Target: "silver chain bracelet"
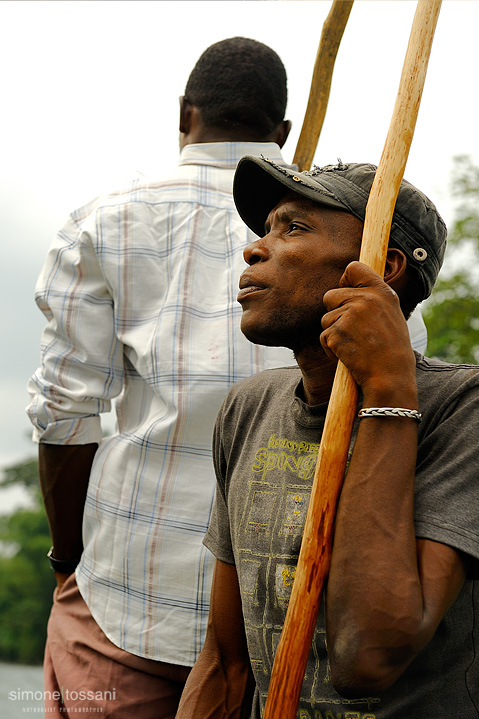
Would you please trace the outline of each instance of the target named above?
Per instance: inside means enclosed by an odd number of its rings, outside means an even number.
[[[358,415],[359,418],[370,417],[402,417],[412,419],[420,423],[422,416],[418,410],[393,407],[370,407],[359,410]]]

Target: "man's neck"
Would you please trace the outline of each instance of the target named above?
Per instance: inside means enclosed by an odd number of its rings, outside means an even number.
[[[245,134],[225,133],[210,131],[187,136],[180,136],[180,149],[188,145],[195,144],[215,143],[226,142],[261,143],[268,143],[273,141],[270,139],[260,139],[256,136],[247,137]]]
[[[295,357],[302,374],[305,400],[308,405],[318,405],[329,401],[337,363],[326,356],[322,347],[309,348],[309,347],[295,353]]]

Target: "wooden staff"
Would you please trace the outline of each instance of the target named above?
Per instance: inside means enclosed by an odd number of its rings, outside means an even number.
[[[300,171],[310,169],[324,120],[328,103],[333,70],[336,57],[343,33],[349,17],[354,0],[333,0],[331,9],[324,23],[315,62],[306,112],[293,160]]]
[[[357,405],[358,391],[354,381],[345,366],[339,362],[335,377],[321,442],[308,512],[290,601],[274,664],[264,715],[264,719],[293,719],[296,715],[304,675],[320,604],[323,585],[328,572],[332,545],[332,532],[336,508],[342,484]],[[378,274],[383,275],[391,222],[413,135],[421,98],[433,37],[442,0],[418,0],[398,93],[388,134],[367,204],[360,260],[373,268]]]

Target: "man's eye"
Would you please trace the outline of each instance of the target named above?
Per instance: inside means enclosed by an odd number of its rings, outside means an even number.
[[[302,228],[301,226],[295,223],[290,223],[288,232],[292,232],[296,230],[301,230]]]

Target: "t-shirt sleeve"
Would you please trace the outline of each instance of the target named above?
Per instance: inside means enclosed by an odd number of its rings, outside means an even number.
[[[223,445],[223,434],[222,430],[223,414],[223,408],[221,408],[216,421],[213,437],[213,459],[217,481],[216,495],[209,526],[203,541],[204,545],[211,551],[216,558],[226,563],[235,564],[234,556],[231,539],[226,489],[226,463]]]
[[[203,541],[204,545],[208,548],[217,559],[229,564],[235,564],[234,554],[233,554],[229,529],[229,524],[227,508],[222,493],[217,489],[212,513],[209,526]]]
[[[474,558],[472,569],[473,578],[479,577],[479,465],[477,459],[477,439],[479,435],[479,385],[478,372],[464,373],[464,380],[447,395],[440,407],[435,407],[434,412],[426,416],[427,425],[419,444],[416,477],[415,506],[415,523],[417,536],[446,544]]]

